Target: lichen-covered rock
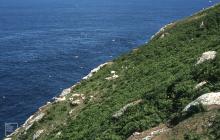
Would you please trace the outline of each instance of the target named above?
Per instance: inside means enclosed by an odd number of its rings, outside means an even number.
[[[208,52],[204,52],[197,62],[196,65],[200,64],[208,60],[212,60],[215,59],[217,52],[215,51],[206,51]]]
[[[213,93],[208,93],[203,95],[199,97],[195,100],[187,105],[184,109],[183,111],[188,111],[191,106],[199,105],[200,104],[204,106],[216,105],[220,105],[220,92],[211,92]]]

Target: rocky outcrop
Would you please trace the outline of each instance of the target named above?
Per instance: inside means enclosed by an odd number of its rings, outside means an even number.
[[[3,140],[13,140],[10,138],[6,138]]]
[[[54,97],[55,101],[55,102],[59,102],[66,101],[66,97],[64,96],[60,96],[58,97]]]
[[[76,106],[80,104],[82,104],[85,99],[85,98],[84,94],[74,94],[69,98],[69,102],[70,100],[71,105]]]
[[[204,21],[202,21],[200,25],[200,28],[204,28]]]
[[[31,128],[34,123],[42,119],[45,115],[44,110],[50,105],[54,103],[62,102],[67,100],[66,96],[71,93],[72,90],[77,86],[81,84],[81,82],[77,82],[76,84],[69,88],[63,90],[59,96],[53,98],[54,101],[50,102],[47,102],[47,104],[39,108],[39,110],[33,115],[28,118],[22,126],[18,128],[11,134],[6,138],[4,139],[6,140],[10,140],[13,135],[16,135],[21,132],[25,132]],[[102,64],[96,68],[91,71],[88,75],[83,78],[84,80],[89,78],[93,76],[93,74],[100,70],[103,67],[109,64],[112,64],[112,62],[107,62],[103,64]],[[85,96],[80,95],[80,97],[81,98],[72,100],[71,104],[77,105],[81,104],[85,100]],[[73,94],[72,97],[74,97],[78,96],[77,94]],[[71,101],[71,98],[70,99]],[[73,113],[73,110],[72,111]]]
[[[195,86],[195,89],[199,89],[200,88],[207,84],[207,81],[203,81],[199,83]]]
[[[208,52],[204,52],[197,62],[196,65],[200,64],[208,60],[212,60],[215,59],[217,52],[215,51],[206,51]]]
[[[33,136],[33,140],[35,140],[39,138],[40,136],[44,131],[45,130],[38,130]]]
[[[36,113],[28,118],[22,126],[16,129],[13,133],[8,136],[9,137],[4,139],[4,140],[8,140],[12,139],[10,137],[17,134],[19,132],[23,132],[21,131],[25,132],[31,128],[34,123],[40,121],[45,115],[45,113],[44,112],[40,112],[40,111]]]
[[[166,25],[161,28],[156,34],[151,37],[151,41],[155,36],[159,36],[157,35],[161,34],[160,38],[166,37],[165,36],[165,35],[169,34],[167,33],[164,34],[166,28],[170,26],[172,26],[176,23],[170,23]]]
[[[116,73],[116,71],[111,71],[112,76],[107,77],[104,79],[109,80],[113,80],[118,78],[119,77]]]
[[[159,126],[155,127],[152,128],[142,132],[138,132],[132,133],[134,134],[130,136],[127,140],[150,140],[154,138],[156,136],[161,134],[162,133],[166,132],[170,130],[170,128],[169,128],[164,124],[160,124]]]
[[[141,98],[140,100],[135,101],[126,105],[119,110],[114,114],[113,115],[112,117],[114,118],[118,118],[122,116],[128,108],[136,105],[142,102]]]
[[[195,100],[187,105],[184,109],[183,111],[187,111],[189,110],[191,106],[199,105],[200,104],[204,106],[210,106],[215,105],[219,106],[220,104],[220,92],[211,92],[213,93],[208,93],[203,95],[199,97]]]
[[[71,88],[66,88],[68,89],[64,89],[60,95],[61,96],[65,96],[71,92]]]
[[[83,80],[86,80],[93,76],[93,74],[94,74],[100,70],[102,68],[107,65],[111,63],[112,62],[107,62],[105,63],[100,65],[94,69],[92,70],[91,71],[87,76],[83,77]]]

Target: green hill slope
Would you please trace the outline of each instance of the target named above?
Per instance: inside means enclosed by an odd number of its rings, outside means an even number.
[[[200,12],[193,16],[177,22],[168,25],[158,33],[155,36],[149,43],[138,48],[127,54],[123,55],[111,62],[104,65],[90,77],[71,88],[71,92],[64,96],[59,98],[54,103],[49,103],[41,109],[10,137],[17,140],[30,140],[34,139],[45,140],[122,140],[129,138],[135,132],[142,132],[162,124],[165,125],[169,132],[158,134],[156,139],[215,139],[220,138],[220,134],[218,131],[220,127],[220,112],[217,107],[208,111],[205,107],[198,106],[189,112],[182,112],[186,105],[200,96],[207,93],[220,91],[220,4],[204,11]],[[216,51],[215,58],[196,64],[203,53],[209,51]],[[199,126],[205,118],[209,122],[219,122],[217,123],[210,123],[210,125]],[[192,120],[196,120],[198,126],[190,127],[184,127],[196,122]],[[195,88],[197,84],[204,81],[205,85]],[[139,139],[145,137],[143,132],[142,137],[136,138]],[[205,117],[211,113],[212,117]]]

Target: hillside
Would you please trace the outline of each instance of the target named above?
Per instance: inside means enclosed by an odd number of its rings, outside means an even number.
[[[174,139],[220,139],[220,112],[219,108],[220,102],[220,35],[220,4],[195,14],[195,15],[168,25],[163,28],[146,44],[135,49],[131,52],[123,55],[112,61],[101,65],[95,69],[86,77],[81,82],[66,90],[52,102],[40,108],[38,112],[28,119],[25,124],[14,132],[7,140],[11,139],[22,140],[90,140],[122,140],[126,139],[133,140],[146,138],[146,140],[153,139],[159,140]],[[187,108],[184,107],[191,103]]]

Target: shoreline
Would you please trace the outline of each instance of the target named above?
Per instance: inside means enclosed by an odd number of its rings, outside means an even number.
[[[54,97],[44,105],[43,105],[40,107],[38,109],[34,114],[27,118],[25,122],[12,133],[6,137],[3,138],[3,140],[11,140],[7,138],[9,138],[12,137],[17,134],[22,130],[24,130],[26,131],[31,128],[35,121],[37,121],[41,120],[44,116],[46,114],[42,113],[42,112],[49,106],[61,101],[65,101],[66,100],[65,96],[69,94],[73,91],[76,86],[80,85],[82,81],[87,80],[90,78],[103,67],[109,64],[110,64],[114,63],[112,61],[108,61],[99,65],[93,69],[85,76],[78,82],[77,82],[72,86],[68,88],[63,89],[61,93],[57,96]],[[150,41],[155,37],[165,30],[168,26],[173,24],[176,22],[172,22],[170,23],[165,25],[158,30],[158,32],[157,32],[148,39],[144,44],[147,44],[149,40]],[[138,46],[137,48],[134,49],[138,49]]]
[[[45,115],[44,110],[45,110],[50,106],[56,104],[58,102],[67,100],[65,98],[65,96],[69,94],[73,91],[76,86],[80,85],[82,81],[87,80],[90,78],[97,72],[102,68],[107,65],[114,63],[110,61],[108,61],[106,62],[101,64],[96,67],[89,72],[88,75],[84,76],[79,82],[77,82],[72,86],[68,88],[63,89],[61,93],[59,95],[52,98],[51,101],[49,101],[45,104],[38,108],[38,110],[29,117],[26,120],[22,125],[17,128],[14,132],[7,136],[2,139],[5,140],[11,140],[10,138],[17,134],[21,131],[25,131],[24,132],[31,128],[34,123],[35,122],[41,120]]]
[[[48,102],[40,107],[38,109],[34,114],[27,118],[25,122],[12,133],[9,135],[3,138],[5,140],[10,140],[10,137],[12,137],[17,134],[21,131],[27,131],[34,123],[35,122],[40,120],[43,119],[44,115],[45,115],[44,110],[48,108],[50,106],[58,102],[63,101],[65,100],[65,96],[69,94],[73,91],[75,87],[81,84],[81,82],[90,78],[97,72],[102,68],[107,65],[112,63],[114,63],[110,61],[99,65],[95,68],[91,70],[89,74],[81,79],[79,82],[77,82],[72,86],[63,90],[59,95],[52,98],[51,102]],[[157,36],[164,32],[166,28],[180,21],[176,21],[165,25],[158,30],[158,32],[157,32],[148,39],[149,40],[144,43],[146,44]],[[218,4],[216,4],[212,6],[207,8],[204,8],[198,12],[192,15],[198,14],[204,11],[205,10],[210,9],[216,6]],[[137,48],[138,50],[138,47]]]

